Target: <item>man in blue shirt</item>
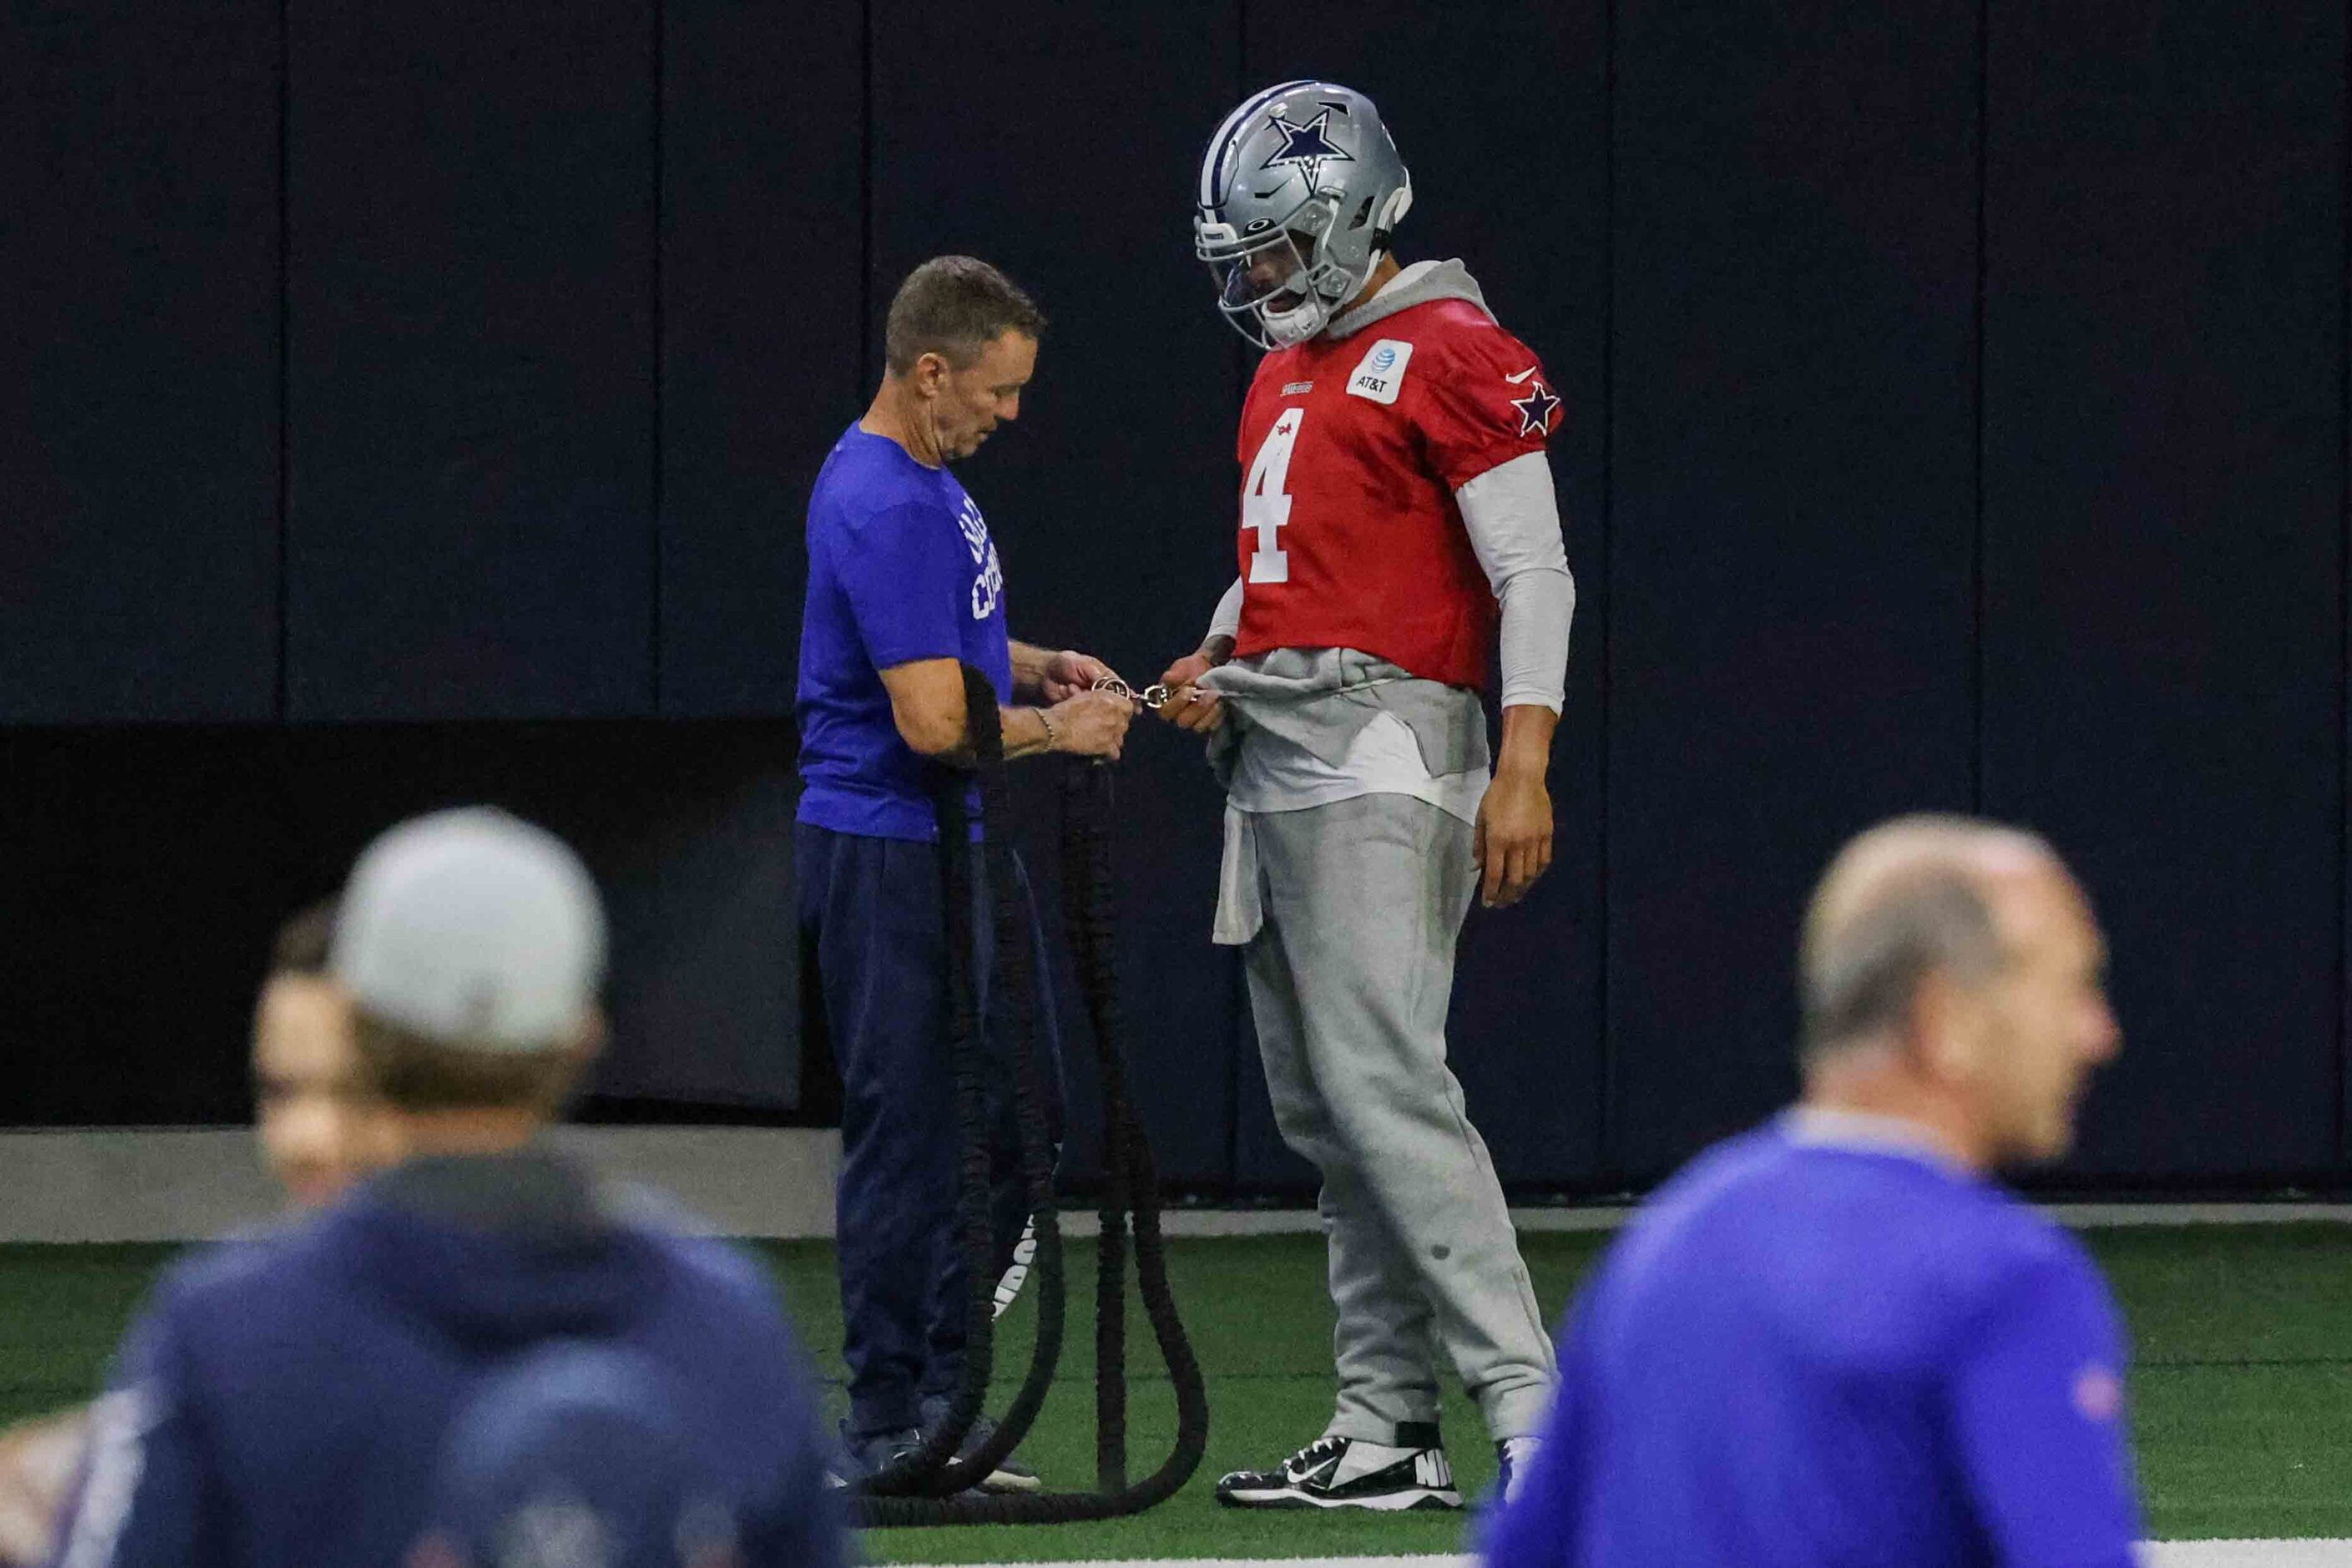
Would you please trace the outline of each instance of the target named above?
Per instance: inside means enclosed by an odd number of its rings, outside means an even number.
[[[74,1568],[298,1568],[407,1562],[435,1526],[435,1481],[485,1398],[502,1401],[534,1358],[561,1346],[635,1370],[613,1396],[675,1437],[667,1461],[735,1544],[740,1568],[838,1568],[848,1555],[811,1388],[767,1276],[729,1246],[684,1237],[616,1198],[537,1141],[596,1049],[605,928],[593,882],[560,840],[499,812],[444,812],[393,829],[361,858],[338,910],[332,972],[350,1001],[352,1034],[404,1159],[302,1227],[204,1250],[171,1272],[124,1342],[112,1388],[93,1409],[89,1454],[57,1560]],[[557,1504],[608,1496],[601,1478],[648,1457],[524,1444],[510,1458],[551,1484]]]
[[[2139,1522],[2124,1424],[2125,1338],[2108,1291],[2079,1243],[1992,1181],[1997,1166],[2063,1154],[2089,1070],[2114,1058],[2119,1037],[2101,988],[2105,947],[2084,895],[2046,843],[2020,831],[1964,819],[1913,816],[1874,828],[1842,851],[1813,898],[1801,945],[1804,1096],[1776,1121],[1707,1151],[1655,1195],[1600,1265],[1561,1334],[1561,1388],[1538,1453],[1488,1530],[1491,1568],[1992,1565],[2007,1568],[2129,1568]]]
[[[1004,577],[982,513],[948,469],[1017,415],[1045,322],[1033,302],[992,266],[967,257],[926,261],[902,283],[886,320],[887,377],[864,416],[840,437],[819,475],[807,514],[808,571],[797,701],[803,782],[794,844],[804,972],[819,981],[809,1033],[829,1038],[843,1086],[843,1156],[835,1212],[851,1411],[844,1432],[853,1468],[869,1474],[916,1445],[922,1427],[941,1418],[962,1377],[965,1272],[953,1217],[960,1137],[954,1110],[938,837],[928,781],[936,766],[968,760],[962,664],[985,671],[995,689],[1008,758],[1050,752],[1116,759],[1134,705],[1092,686],[1112,671],[1087,654],[1043,649],[1008,638]],[[1009,1103],[993,1114],[998,1268],[1010,1260],[1025,1211]],[[1035,1475],[1009,1460],[987,1482],[999,1489],[1034,1489]],[[989,1048],[1003,1050],[1004,1030],[989,1028]]]

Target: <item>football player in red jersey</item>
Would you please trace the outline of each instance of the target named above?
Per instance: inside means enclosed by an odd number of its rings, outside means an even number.
[[[1457,935],[1472,898],[1515,903],[1549,867],[1553,833],[1547,771],[1564,683],[1573,594],[1544,446],[1560,409],[1537,356],[1499,325],[1460,261],[1398,264],[1388,246],[1412,199],[1409,176],[1370,100],[1336,84],[1297,80],[1258,93],[1233,111],[1212,140],[1201,171],[1194,235],[1227,320],[1265,350],[1241,418],[1239,571],[1202,645],[1161,678],[1180,692],[1162,715],[1208,735],[1229,798],[1215,941],[1241,946],[1272,1101],[1284,1140],[1319,1168],[1337,1331],[1338,1403],[1324,1435],[1274,1468],[1225,1475],[1219,1500],[1234,1507],[1459,1508],[1462,1500],[1439,1438],[1437,1348],[1441,1343],[1486,1420],[1508,1483],[1529,1457],[1556,1380],[1555,1358],[1490,1160],[1446,1063],[1444,1028]],[[1480,699],[1499,635],[1504,723],[1499,758],[1492,757]]]

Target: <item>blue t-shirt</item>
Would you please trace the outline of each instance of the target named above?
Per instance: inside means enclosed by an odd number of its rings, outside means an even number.
[[[796,702],[803,788],[798,820],[846,834],[934,842],[938,835],[922,759],[905,743],[897,728],[880,670],[916,660],[955,658],[986,673],[1001,704],[1012,700],[1012,672],[1002,570],[981,510],[948,471],[920,465],[896,442],[850,426],[830,453],[812,493],[807,523],[808,574]]]
[[[2139,1521],[2124,1426],[2124,1339],[2105,1286],[2076,1240],[2000,1188],[1909,1152],[1815,1140],[1789,1119],[1717,1146],[1664,1187],[1611,1250],[1562,1329],[1559,1395],[1518,1498],[1488,1523],[1489,1568],[1588,1568],[1633,1563],[1775,1568],[1836,1563],[1858,1568],[2129,1568]]]

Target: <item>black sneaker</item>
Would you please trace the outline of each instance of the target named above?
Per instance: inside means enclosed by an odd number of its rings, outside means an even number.
[[[919,1447],[921,1435],[914,1428],[869,1434],[860,1436],[852,1435],[845,1420],[839,1427],[839,1446],[826,1469],[825,1481],[830,1488],[840,1489],[860,1483],[903,1460]]]
[[[991,1472],[974,1484],[971,1489],[989,1494],[1041,1492],[1044,1484],[1035,1470],[1011,1454],[998,1460]],[[976,1417],[959,1448],[959,1458],[972,1454],[996,1429],[997,1424],[984,1415]],[[950,1399],[933,1394],[921,1401],[921,1414],[926,1432],[944,1422],[950,1407]]]
[[[1459,1510],[1463,1503],[1433,1424],[1400,1426],[1401,1446],[1390,1446],[1338,1436],[1326,1436],[1298,1451],[1273,1470],[1239,1470],[1223,1476],[1216,1485],[1217,1501],[1226,1507],[1274,1509],[1360,1509],[1382,1511]]]

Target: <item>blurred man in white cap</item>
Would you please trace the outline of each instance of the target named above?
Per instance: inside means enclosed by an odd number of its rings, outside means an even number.
[[[667,1234],[612,1212],[591,1179],[537,1142],[598,1047],[605,928],[593,884],[575,856],[553,836],[499,812],[467,809],[424,817],[386,833],[358,861],[341,907],[331,969],[350,998],[353,1034],[407,1158],[299,1230],[204,1252],[172,1271],[126,1340],[63,1542],[63,1564],[299,1565],[400,1562],[427,1535],[433,1487],[453,1422],[522,1358],[563,1340],[627,1351],[661,1383],[662,1419],[674,1424],[706,1494],[736,1521],[735,1549],[744,1565],[841,1563],[845,1542],[822,1479],[825,1456],[799,1353],[761,1271],[726,1246]]]
[[[262,1161],[297,1210],[310,1210],[336,1199],[354,1182],[397,1160],[393,1135],[352,1040],[347,1001],[328,971],[334,921],[332,900],[305,908],[279,929],[257,1004],[252,1033],[255,1130]],[[0,1429],[0,1568],[37,1568],[52,1556],[58,1520],[86,1447],[90,1408],[82,1405]]]

